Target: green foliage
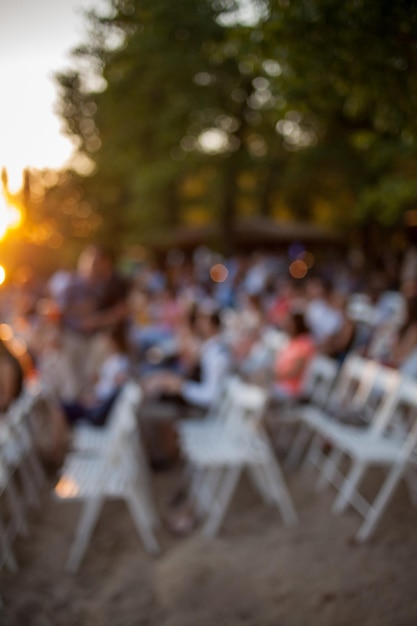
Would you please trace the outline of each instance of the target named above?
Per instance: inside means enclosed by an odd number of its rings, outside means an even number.
[[[225,238],[232,245],[234,220],[243,203],[255,213],[272,214],[278,204],[287,206],[295,218],[317,219],[317,207],[324,203],[334,206],[333,221],[345,227],[357,221],[373,219],[387,225],[399,223],[402,213],[415,203],[417,164],[417,6],[404,0],[272,0],[252,3],[259,17],[246,24],[232,21],[240,2],[204,0],[113,0],[107,18],[90,12],[90,40],[75,52],[76,69],[57,78],[61,90],[60,111],[69,134],[76,138],[78,150],[94,162],[94,175],[79,179],[85,198],[104,218],[100,236],[115,245],[147,239],[180,224],[194,202],[212,219],[220,221]],[[185,191],[191,179],[198,192],[191,200]]]

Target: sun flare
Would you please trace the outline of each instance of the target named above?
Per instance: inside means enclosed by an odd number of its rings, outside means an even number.
[[[21,225],[22,221],[22,214],[20,210],[15,206],[7,201],[4,195],[0,191],[0,240],[4,239],[9,230],[12,230],[17,228]]]

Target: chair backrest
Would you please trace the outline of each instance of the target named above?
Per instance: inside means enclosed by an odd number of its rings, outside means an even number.
[[[136,461],[138,438],[138,427],[137,420],[139,407],[143,397],[143,393],[138,383],[132,380],[128,380],[123,386],[111,410],[106,428],[106,439],[103,452],[103,458],[111,464],[120,462],[128,463],[132,471],[136,471],[137,466]]]
[[[10,435],[10,431],[8,425],[4,419],[0,424],[0,494],[2,493],[7,484],[10,477],[8,466],[7,455],[5,452],[5,448],[9,441]]]
[[[330,410],[345,408],[357,409],[365,405],[366,403],[381,367],[378,363],[370,359],[364,358],[355,354],[350,354],[345,360],[340,370],[329,398],[327,406]]]
[[[373,327],[375,320],[375,310],[368,296],[362,293],[355,293],[350,296],[348,300],[348,315],[353,321],[366,324]]]
[[[397,444],[402,458],[406,458],[413,453],[417,455],[417,387],[415,379],[404,376],[402,376],[397,392],[393,396],[391,401],[375,420],[372,426],[372,433],[389,439]]]
[[[231,383],[227,393],[227,400],[225,404],[225,411],[222,417],[224,429],[230,434],[232,433],[239,434],[258,429],[260,423],[264,415],[269,397],[268,391],[260,386],[247,383],[239,379],[235,378]]]
[[[339,369],[338,362],[324,355],[319,354],[313,358],[307,368],[302,385],[302,396],[308,398],[308,400],[316,406],[322,407],[327,403],[332,388],[335,382]]]

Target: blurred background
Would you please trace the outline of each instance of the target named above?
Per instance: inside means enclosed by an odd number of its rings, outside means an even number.
[[[382,267],[395,274],[409,244],[414,242],[417,222],[416,193],[417,8],[408,2],[247,0],[151,0],[69,0],[13,3],[2,2],[0,74],[3,86],[0,102],[0,165],[3,169],[0,205],[0,278],[4,281],[34,269],[44,275],[73,264],[81,249],[91,240],[104,244],[134,263],[146,257],[163,261],[172,247],[186,253],[204,244],[223,254],[259,249],[286,252],[291,242],[353,260],[358,267]]]

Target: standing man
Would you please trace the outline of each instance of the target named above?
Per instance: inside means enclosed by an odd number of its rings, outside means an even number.
[[[127,323],[128,309],[127,298],[129,290],[128,284],[116,271],[113,256],[106,250],[91,244],[80,255],[75,275],[63,294],[61,307],[63,334],[63,349],[68,365],[68,372],[71,382],[66,399],[73,400],[77,398],[85,386],[89,384],[105,354],[101,333],[113,327]]]

